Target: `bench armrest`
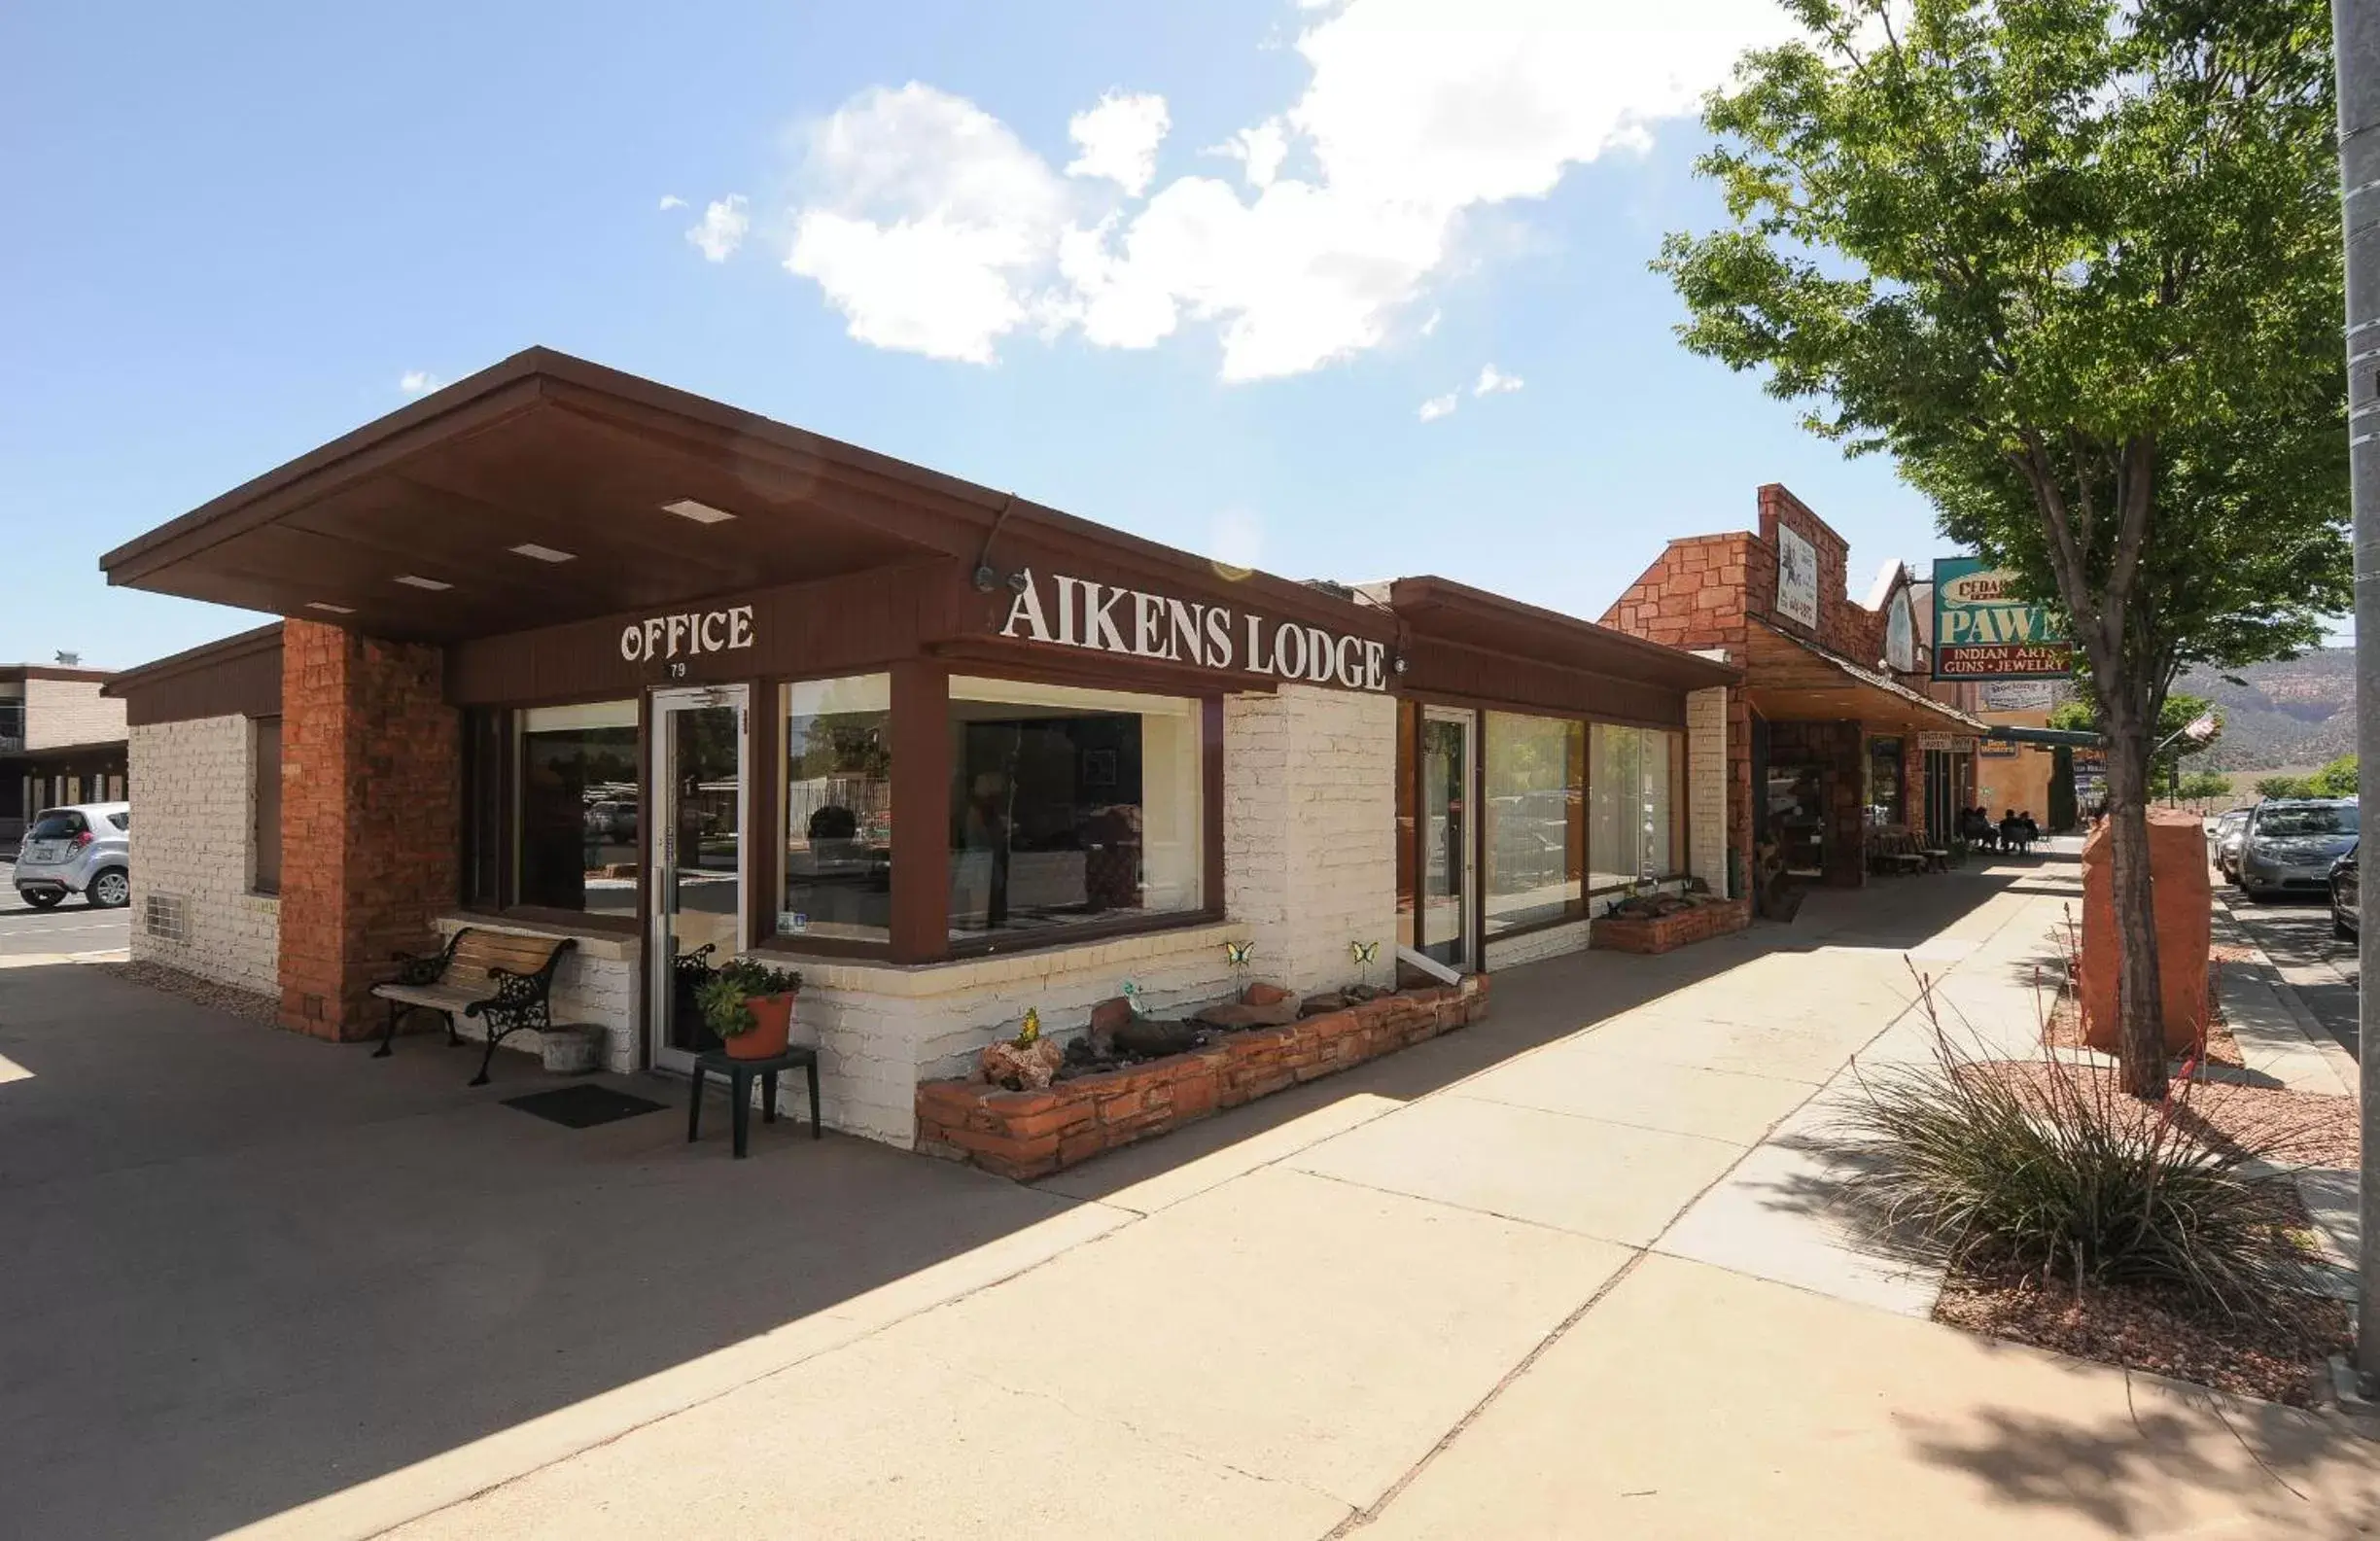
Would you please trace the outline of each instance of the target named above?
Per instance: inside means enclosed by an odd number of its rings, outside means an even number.
[[[417,955],[405,952],[397,952],[391,955],[399,969],[398,975],[391,983],[409,986],[428,986],[439,983],[448,968],[457,946],[471,928],[462,927],[447,941],[443,948],[436,955]]]

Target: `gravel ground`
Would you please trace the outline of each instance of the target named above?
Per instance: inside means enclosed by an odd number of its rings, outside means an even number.
[[[2308,1296],[2291,1310],[2233,1319],[2173,1294],[2126,1286],[2093,1287],[2079,1294],[2067,1286],[1952,1270],[1935,1310],[1936,1319],[1978,1334],[2019,1342],[2097,1362],[2167,1376],[2225,1391],[2297,1407],[2316,1406],[2327,1355],[2346,1349],[2351,1340],[2349,1310],[2345,1302]]]
[[[2046,1047],[2063,1050],[2078,1050],[2083,1048],[2079,1010],[2073,998],[2061,996],[2051,1008],[2045,1027],[2044,1041]],[[2245,1068],[2244,1056],[2233,1034],[2222,1019],[2219,1005],[2215,1018],[2208,1027],[2207,1058],[2210,1063],[2235,1068]],[[2171,1064],[2177,1068],[2181,1062],[2178,1058]]]
[[[267,995],[213,981],[152,962],[94,963],[123,980],[267,1026],[277,1024],[277,1003]]]
[[[2308,1093],[2203,1079],[2176,1083],[2173,1117],[2187,1130],[2214,1142],[2237,1141],[2261,1146],[2277,1163],[2320,1167],[2357,1167],[2361,1161],[2359,1108],[2353,1097]],[[2165,1116],[2163,1104],[2143,1103],[2119,1092],[2113,1065],[2079,1064],[2068,1058],[2061,1064],[2084,1082],[2085,1095],[2104,1095],[2111,1108],[2132,1111],[2145,1120]],[[1973,1069],[2047,1087],[2056,1068],[2040,1061],[1978,1062]]]

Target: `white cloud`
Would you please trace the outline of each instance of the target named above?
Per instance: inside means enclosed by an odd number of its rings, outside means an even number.
[[[1162,97],[1109,95],[1068,123],[1080,155],[1066,171],[1108,182],[1068,183],[1004,125],[970,103],[919,84],[862,92],[813,131],[788,268],[817,280],[860,341],[988,364],[1005,335],[1031,326],[1050,334],[1075,328],[1096,347],[1150,347],[1196,320],[1218,328],[1227,381],[1296,375],[1383,342],[1454,259],[1466,219],[1479,210],[1548,195],[1572,166],[1648,144],[1650,123],[1690,114],[1741,52],[1791,31],[1772,0],[1346,0],[1334,10],[1308,10],[1296,45],[1312,72],[1301,96],[1217,147],[1242,163],[1246,187],[1201,174],[1154,184],[1155,155],[1169,124]],[[1293,151],[1312,173],[1281,175]]]
[[[1484,366],[1473,388],[1473,395],[1477,397],[1513,392],[1522,389],[1524,382],[1521,377],[1501,373],[1491,363]]]
[[[710,202],[700,223],[685,232],[685,239],[700,250],[708,261],[717,263],[725,262],[739,248],[750,229],[749,199],[743,194],[730,194],[726,198]]]
[[[1458,407],[1458,394],[1451,392],[1426,400],[1420,404],[1417,415],[1421,422],[1426,423],[1438,420],[1453,413]]]
[[[656,208],[662,213],[689,206],[684,198],[673,193],[661,195]]]
[[[818,282],[858,341],[943,358],[990,364],[998,340],[1026,322],[1038,300],[1035,285],[1052,263],[1068,222],[1067,193],[1060,179],[1001,123],[961,98],[915,84],[866,91],[811,130],[805,170],[812,197],[798,212],[787,268]]]
[[[1287,132],[1280,119],[1275,118],[1240,131],[1213,152],[1242,161],[1247,184],[1260,192],[1276,180],[1288,152]]]
[[[1081,154],[1065,168],[1068,177],[1102,177],[1119,185],[1131,196],[1143,193],[1154,176],[1157,152],[1170,128],[1170,114],[1162,95],[1108,92],[1093,107],[1071,117],[1068,131]]]
[[[399,385],[401,392],[407,397],[417,397],[428,394],[440,388],[447,382],[427,370],[417,369],[407,369],[401,375]]]

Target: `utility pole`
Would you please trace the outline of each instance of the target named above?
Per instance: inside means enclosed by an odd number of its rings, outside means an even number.
[[[2359,763],[2380,764],[2380,0],[2332,0],[2345,247],[2346,342],[2352,490]],[[2380,1399],[2380,1029],[2374,995],[2359,985],[2380,956],[2380,930],[2359,930],[2358,1056],[2360,1067],[2362,1138],[2358,1326],[2354,1364],[2362,1397]]]

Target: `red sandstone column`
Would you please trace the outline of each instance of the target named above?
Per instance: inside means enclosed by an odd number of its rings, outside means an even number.
[[[436,942],[432,919],[456,905],[459,884],[460,755],[457,715],[443,700],[441,652],[435,647],[389,643],[321,623],[293,619],[285,623],[283,653],[283,850],[279,964],[282,1027],[333,1040],[365,1036],[382,1019],[366,992],[389,974],[392,952],[424,950]]]

